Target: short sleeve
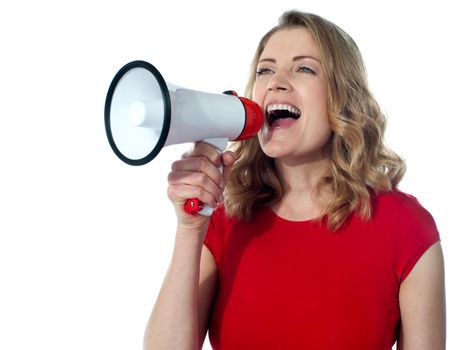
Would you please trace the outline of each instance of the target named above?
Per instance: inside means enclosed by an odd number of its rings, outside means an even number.
[[[399,209],[396,226],[394,250],[395,271],[397,279],[400,284],[404,281],[423,254],[435,243],[440,240],[440,236],[434,220],[430,213],[412,196],[406,196],[403,200]]]
[[[224,235],[224,225],[225,211],[223,206],[219,206],[213,213],[211,217],[206,235],[204,240],[204,244],[209,250],[212,254],[218,263],[223,247]]]

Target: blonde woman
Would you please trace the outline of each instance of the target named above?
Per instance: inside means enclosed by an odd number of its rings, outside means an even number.
[[[169,179],[168,194],[175,207],[178,222],[173,257],[146,330],[145,349],[200,349],[208,332],[213,349],[391,349],[396,342],[398,349],[445,349],[445,308],[443,259],[439,235],[431,215],[411,196],[396,189],[405,171],[404,161],[383,145],[385,120],[367,85],[365,70],[359,50],[352,39],[336,25],[316,15],[291,11],[282,16],[278,25],[263,37],[256,52],[246,95],[258,103],[265,112],[265,122],[257,138],[238,142],[221,157],[212,146],[200,143],[173,164]],[[217,209],[211,217],[185,215],[183,207],[187,199],[195,197]],[[223,163],[225,167],[222,175],[217,168]]]

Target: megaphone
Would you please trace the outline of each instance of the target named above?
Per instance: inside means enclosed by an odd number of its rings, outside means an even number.
[[[232,90],[221,94],[207,93],[180,87],[166,82],[158,70],[150,63],[140,60],[127,63],[117,72],[109,87],[105,104],[105,129],[110,146],[119,159],[128,164],[136,166],[147,164],[157,156],[163,147],[181,143],[202,141],[212,144],[221,152],[226,148],[228,141],[240,140],[255,136],[261,127],[263,120],[263,112],[255,102],[243,97],[238,97]],[[189,199],[185,206],[186,212],[204,215],[211,215],[213,209],[196,199]]]

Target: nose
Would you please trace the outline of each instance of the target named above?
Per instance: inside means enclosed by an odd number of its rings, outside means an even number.
[[[287,91],[291,90],[291,86],[285,74],[280,72],[275,72],[272,76],[267,87],[268,87],[268,90],[273,91]]]

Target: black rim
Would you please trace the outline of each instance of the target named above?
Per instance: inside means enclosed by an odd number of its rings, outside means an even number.
[[[151,64],[145,61],[138,60],[128,63],[120,69],[113,79],[107,93],[104,112],[106,133],[110,146],[119,159],[128,164],[136,166],[146,164],[155,158],[163,147],[166,141],[170,127],[171,105],[170,97],[168,89],[164,79],[157,69]],[[135,68],[143,68],[151,72],[157,81],[161,89],[164,102],[164,117],[161,135],[157,143],[151,152],[146,156],[140,159],[130,159],[120,152],[113,138],[111,129],[110,112],[114,91],[121,78],[130,70]]]

